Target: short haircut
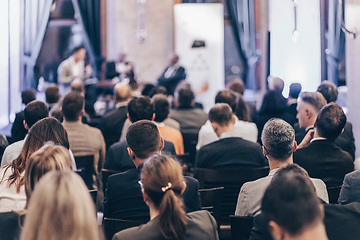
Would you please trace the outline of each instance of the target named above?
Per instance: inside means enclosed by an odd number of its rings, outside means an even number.
[[[64,97],[62,104],[62,111],[66,121],[75,121],[79,120],[80,114],[84,107],[84,98],[82,94],[78,92],[74,91],[69,93]]]
[[[225,103],[216,103],[214,107],[213,106],[209,112],[208,117],[210,121],[211,122],[215,122],[222,126],[226,126],[227,125],[232,121],[233,115],[232,111],[229,105]]]
[[[335,140],[341,133],[345,125],[347,120],[346,116],[343,111],[342,108],[335,103],[329,103],[320,110],[317,116],[317,118],[314,126],[318,132],[320,136],[330,140]]]
[[[115,85],[114,89],[115,101],[118,102],[124,102],[128,100],[131,96],[131,90],[129,84],[119,83]]]
[[[293,152],[294,145],[295,141],[295,132],[292,126],[283,120],[277,118],[273,118],[268,121],[265,125],[262,132],[261,140],[264,147],[270,156],[279,161],[286,161],[290,157]]]
[[[229,81],[227,85],[228,85],[229,90],[231,90],[240,94],[243,95],[244,91],[244,82],[240,78],[236,76],[232,76]]]
[[[157,86],[153,88],[152,88],[149,93],[149,97],[151,98],[155,95],[158,94],[162,94],[167,95],[167,89],[163,86]]]
[[[47,117],[49,117],[49,111],[47,107],[44,102],[34,100],[34,101],[31,102],[27,104],[24,110],[25,121],[29,128],[29,129],[38,121]]]
[[[48,87],[45,91],[46,102],[49,104],[53,104],[58,102],[61,96],[59,90],[58,86],[55,85],[53,86]]]
[[[322,94],[318,92],[302,92],[300,95],[300,97],[301,101],[305,102],[313,106],[317,113],[318,112],[319,112],[321,108],[327,104],[326,100]]]
[[[320,205],[320,201],[316,195],[316,191],[314,186],[310,179],[297,165],[285,167],[289,169],[279,169],[273,178],[264,195],[262,202],[262,214],[267,222],[274,221],[292,236],[295,236],[302,233],[306,228],[318,222],[322,222],[323,218],[323,214]]]
[[[73,48],[73,53],[75,53],[82,49],[84,49],[86,48],[82,45],[80,45]]]
[[[292,83],[289,88],[289,96],[292,98],[296,99],[298,98],[300,93],[302,89],[302,87],[300,83]]]
[[[268,79],[269,90],[275,91],[279,93],[283,93],[282,92],[284,88],[284,82],[281,78],[272,76],[268,76],[267,81]]]
[[[236,95],[231,92],[227,90],[223,90],[218,92],[215,98],[215,103],[227,103],[231,108],[233,113],[236,109],[236,99],[237,101]]]
[[[152,99],[154,105],[155,119],[153,119],[157,122],[162,122],[168,117],[170,110],[170,105],[168,100],[166,96],[162,94],[155,94]]]
[[[36,97],[35,93],[32,89],[28,89],[23,91],[22,91],[21,95],[22,101],[22,103],[26,105],[30,102],[36,99]]]
[[[126,140],[130,149],[131,149],[138,158],[143,159],[147,159],[153,154],[161,150],[161,139],[160,134],[156,125],[152,121],[146,120],[140,120],[130,125],[130,126],[126,135]]]
[[[335,84],[329,81],[325,80],[324,81],[323,80],[319,86],[318,85],[317,92],[320,92],[325,98],[327,102],[328,103],[332,102],[336,102],[338,94],[338,92],[337,88]]]
[[[152,120],[153,115],[154,111],[153,109],[153,105],[150,98],[145,96],[141,96],[143,97],[135,97],[128,103],[127,108],[127,109],[131,122],[134,123],[140,120]]]
[[[187,88],[181,88],[178,92],[178,97],[179,107],[182,108],[190,108],[193,100],[194,100],[194,94],[192,90]]]

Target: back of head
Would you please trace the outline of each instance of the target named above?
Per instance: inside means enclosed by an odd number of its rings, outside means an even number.
[[[117,102],[124,102],[128,101],[131,96],[131,89],[129,85],[127,84],[121,83],[117,83],[114,88],[115,100]]]
[[[323,80],[319,86],[318,85],[317,92],[319,92],[323,95],[327,102],[328,103],[332,102],[336,102],[338,94],[338,92],[337,88],[335,84],[329,81],[325,80],[324,81]]]
[[[159,122],[163,122],[168,116],[170,112],[170,105],[168,100],[166,96],[162,94],[155,94],[152,99],[154,106],[155,117],[154,121]]]
[[[153,154],[159,152],[161,149],[161,144],[162,146],[160,134],[156,125],[152,121],[146,120],[139,120],[130,126],[126,135],[126,140],[130,148],[139,159],[145,159],[149,158]]]
[[[227,90],[223,90],[218,92],[215,98],[215,104],[218,103],[227,103],[231,108],[233,113],[236,109],[236,95],[231,92]]]
[[[251,121],[248,108],[245,102],[242,97],[243,96],[238,96],[237,104],[235,113],[239,120],[247,121]]]
[[[34,152],[26,163],[25,178],[25,191],[27,198],[27,202],[28,202],[36,184],[40,179],[46,173],[52,170],[71,169],[71,158],[69,152],[69,150],[62,146],[56,145],[51,142],[47,142],[45,145],[35,152]]]
[[[154,155],[145,162],[141,174],[142,188],[143,186],[144,191],[149,197],[159,212],[159,227],[161,232],[165,239],[183,239],[186,228],[186,215],[183,207],[183,203],[180,196],[184,187],[184,179],[182,173],[182,169],[179,163],[167,156],[161,155]]]
[[[271,91],[275,91],[279,93],[283,93],[282,92],[284,88],[284,81],[280,78],[278,77],[268,76],[267,81],[268,79],[268,84],[270,92]]]
[[[234,76],[234,75],[229,77],[229,82],[228,80],[227,87],[228,89],[238,93],[242,95],[243,95],[244,91],[244,82],[238,76]]]
[[[31,102],[27,104],[24,110],[25,121],[29,128],[30,128],[38,121],[49,116],[49,112],[47,107],[44,102],[34,100],[34,101]]]
[[[153,106],[152,102],[151,104],[151,99],[148,97],[142,96],[144,97],[135,97],[128,103],[127,107],[127,111],[129,115],[129,117],[132,123],[134,123],[140,120],[152,120],[154,111]]]
[[[78,92],[74,91],[69,93],[64,97],[62,104],[62,111],[66,121],[78,121],[84,107],[84,98],[82,94]]]
[[[189,88],[180,88],[176,95],[176,93],[175,92],[175,96],[177,96],[177,99],[179,104],[179,108],[184,108],[182,109],[190,108],[192,107],[192,103],[194,99],[194,95],[193,91]]]
[[[21,95],[22,101],[22,103],[26,105],[30,102],[36,99],[36,97],[35,93],[32,89],[28,89],[23,91],[22,91]]]
[[[300,93],[302,89],[302,87],[300,83],[292,83],[289,88],[289,97],[296,99],[298,98]]]
[[[287,103],[282,94],[276,91],[268,91],[264,96],[262,103],[261,108],[259,112],[262,113],[269,114],[273,114],[282,113],[286,108],[287,107]]]
[[[82,179],[75,173],[69,170],[52,171],[43,176],[37,184],[30,200],[23,228],[20,239],[25,240],[65,239],[70,240],[96,240],[100,239],[100,235],[96,217],[95,207],[90,195]]]
[[[152,98],[154,95],[161,94],[167,95],[167,89],[165,87],[161,86],[156,86],[158,87],[154,87],[149,93],[149,97]]]
[[[294,150],[295,138],[295,132],[292,126],[283,120],[277,118],[273,118],[266,122],[263,129],[261,138],[263,146],[271,157],[278,161],[286,161],[292,154]]]
[[[233,119],[233,115],[232,110],[228,104],[224,103],[218,103],[213,107],[211,108],[208,114],[208,117],[210,122],[214,122],[220,125],[221,126],[226,126],[231,123]]]
[[[71,83],[71,90],[75,92],[84,93],[84,90],[85,92],[83,81],[79,78],[74,79]]]
[[[46,102],[49,104],[53,104],[58,102],[59,101],[61,96],[59,90],[59,88],[55,85],[51,85],[53,86],[48,87],[45,91]]]
[[[345,126],[347,120],[346,116],[343,111],[342,108],[335,103],[329,103],[320,110],[317,116],[317,118],[314,126],[320,136],[330,140],[334,140],[340,135],[342,131]]]
[[[300,169],[296,170],[297,165],[291,165],[286,167],[288,169],[280,169],[275,175],[265,193],[262,202],[262,212],[264,217],[269,223],[273,221],[287,232],[290,236],[296,236],[303,233],[308,228],[323,221],[323,214],[321,209],[319,200],[316,195],[316,190],[309,177]]]
[[[326,100],[322,94],[318,92],[302,92],[300,95],[300,100],[311,105],[315,110],[317,112],[319,112],[321,108],[327,104]]]

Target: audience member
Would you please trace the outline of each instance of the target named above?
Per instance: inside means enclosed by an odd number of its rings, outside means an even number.
[[[282,93],[284,89],[284,82],[281,78],[277,77],[276,77],[269,75],[268,78],[267,77],[269,91],[274,91],[278,93],[285,99],[282,94]]]
[[[145,162],[141,174],[141,180],[139,183],[142,189],[143,199],[150,209],[150,221],[144,225],[125,230],[118,233],[114,236],[113,240],[128,239],[145,239],[149,240],[158,239],[209,240],[219,239],[215,220],[208,211],[198,211],[186,214],[183,208],[183,201],[181,195],[186,190],[186,185],[182,173],[182,169],[179,163],[168,157],[160,155],[155,155]]]
[[[209,120],[215,132],[220,139],[202,147],[200,149],[197,153],[195,164],[196,168],[228,169],[241,168],[252,168],[261,167],[266,165],[266,160],[261,150],[261,147],[256,143],[248,141],[238,136],[234,131],[235,118],[229,105],[225,103],[218,103],[209,111]]]
[[[287,109],[286,111],[290,114],[291,118],[289,124],[290,122],[290,125],[294,126],[295,123],[297,123],[297,117],[296,119],[297,111],[297,101],[302,88],[301,84],[299,83],[291,83],[289,89],[289,95],[287,101]]]
[[[175,129],[165,125],[164,121],[169,118],[170,112],[170,105],[168,100],[166,96],[162,94],[158,94],[152,97],[152,99],[154,106],[155,117],[154,120],[158,127],[161,137],[162,137],[166,140],[173,143],[175,148],[176,154],[180,155],[184,154],[184,150],[183,139],[182,135],[179,131]]]
[[[356,202],[360,202],[360,170],[356,170],[345,175],[343,183],[340,192],[338,203],[342,205],[345,205],[349,203]]]
[[[327,187],[332,187],[341,185],[346,174],[354,170],[353,160],[350,154],[342,150],[337,146],[335,144],[335,140],[343,130],[346,123],[346,117],[341,107],[334,103],[330,103],[323,107],[318,114],[314,126],[314,130],[309,131],[301,145],[308,146],[297,150],[294,154],[294,162],[300,165],[309,173],[310,177],[323,179]]]
[[[27,131],[38,121],[49,116],[49,112],[47,107],[43,102],[35,100],[26,105],[26,106],[23,112],[24,112],[24,118],[25,116],[23,123],[24,126]],[[1,165],[2,166],[4,166],[12,161],[19,155],[24,144],[26,137],[22,140],[20,140],[8,146],[5,150],[2,158]]]
[[[14,122],[11,129],[11,139],[10,144],[24,139],[28,131],[25,128],[23,122],[25,120],[24,111],[19,111],[21,112],[16,113]],[[32,101],[36,99],[35,92],[31,89],[27,89],[29,90],[24,90],[21,94],[22,102],[25,106]]]
[[[149,210],[143,200],[141,189],[138,183],[140,179],[140,174],[144,164],[149,157],[161,151],[164,145],[164,140],[160,136],[158,128],[153,122],[146,120],[140,120],[131,125],[126,136],[126,140],[128,144],[128,152],[136,167],[125,172],[116,174],[109,177],[105,194],[104,205],[104,217],[145,221],[149,221]],[[197,180],[190,177],[185,177],[187,187],[184,193],[184,201],[186,209],[189,212],[202,209],[201,208],[198,189],[199,187]]]
[[[53,107],[57,105],[60,100],[61,97],[58,86],[54,85],[52,85],[47,88],[46,87],[45,93],[45,97],[49,112],[51,111]]]
[[[258,131],[256,125],[253,123],[243,121],[235,117],[234,132],[236,136],[252,142],[256,142],[257,140]],[[201,147],[216,141],[220,139],[215,132],[209,119],[201,128],[199,132],[198,142],[196,148],[198,151]],[[236,95],[231,92],[227,90],[223,90],[218,92],[215,98],[215,103],[226,103],[231,107],[233,114],[236,109]]]
[[[275,173],[281,168],[293,163],[293,153],[297,147],[295,140],[295,133],[290,124],[280,119],[270,119],[265,125],[262,134],[263,153],[269,161],[270,171],[269,175],[254,181],[244,183],[240,191],[236,208],[235,215],[246,216],[253,216],[259,214],[261,210],[261,201],[266,189],[270,183]],[[311,179],[316,188],[318,196],[325,202],[329,202],[328,195],[325,183],[319,179]]]
[[[30,128],[28,136],[26,139],[19,155],[15,160],[1,168],[0,169],[0,212],[4,212],[20,210],[24,209],[26,201],[24,183],[25,167],[28,160],[32,154],[43,146],[47,141],[51,141],[68,149],[69,149],[69,143],[67,133],[63,126],[56,119],[48,117],[37,122]]]
[[[127,150],[129,146],[126,139],[113,144],[109,149],[107,153],[104,168],[118,171],[123,172],[130,169],[136,168],[136,167],[133,161],[130,157]],[[154,110],[150,98],[146,97],[135,97],[127,104],[128,119],[130,123],[134,123],[140,120],[154,120]],[[176,155],[174,146],[172,143],[165,140],[163,152],[165,152],[172,155]]]
[[[7,146],[9,145],[7,139],[5,135],[1,134],[0,135],[0,158],[2,159],[4,152]]]
[[[51,171],[41,178],[37,184],[32,194],[20,239],[25,240],[65,239],[71,240],[82,239],[97,240],[102,239],[98,224],[97,223],[95,207],[87,188],[81,178],[75,172],[63,170],[64,171]]]

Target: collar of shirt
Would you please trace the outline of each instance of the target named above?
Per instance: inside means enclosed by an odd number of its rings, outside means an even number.
[[[292,99],[288,99],[287,105],[290,106],[292,104],[293,104],[297,103],[297,99],[290,98]]]
[[[220,135],[220,139],[235,137],[240,137],[238,133],[234,131],[232,132],[225,132]]]
[[[309,130],[315,128],[313,127],[315,126],[312,125],[308,126],[305,130],[305,132],[308,132]]]
[[[156,122],[154,121],[155,124],[159,127],[164,127],[165,125],[165,123],[163,122]]]
[[[115,105],[115,108],[119,108],[123,106],[127,106],[128,102],[127,101],[125,102],[120,102]]]
[[[320,137],[316,137],[318,138],[313,138],[310,142],[310,143],[317,140],[328,140],[326,138]]]
[[[269,176],[273,176],[279,169],[280,168],[276,168],[272,170],[271,170],[268,175]]]

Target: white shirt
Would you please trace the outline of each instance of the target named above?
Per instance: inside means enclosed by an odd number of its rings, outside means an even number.
[[[25,185],[21,185],[19,193],[17,193],[16,189],[16,185],[15,183],[9,186],[7,185],[9,184],[8,180],[9,176],[13,173],[12,168],[9,168],[4,174],[4,167],[0,168],[0,180],[5,179],[2,181],[0,181],[0,212],[18,211],[24,209],[26,202]],[[23,171],[20,177],[24,176],[25,171]]]

